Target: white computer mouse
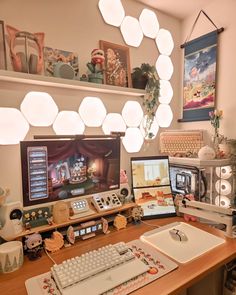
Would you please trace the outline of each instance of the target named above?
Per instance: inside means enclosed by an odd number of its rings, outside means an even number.
[[[183,231],[176,229],[171,229],[170,231],[169,229],[169,233],[171,237],[173,240],[183,242],[188,241],[188,237],[187,236]]]

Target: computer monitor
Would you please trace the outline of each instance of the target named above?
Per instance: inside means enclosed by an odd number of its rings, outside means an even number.
[[[23,194],[23,207],[30,206],[63,200],[113,190],[119,189],[120,181],[120,138],[113,138],[83,139],[35,141],[24,141],[20,143],[21,153],[22,180]]]
[[[168,156],[155,156],[151,157],[131,157],[131,173],[133,194],[135,199],[135,202],[143,208],[144,214],[144,218],[158,218],[172,216],[176,216],[175,206],[174,206],[172,193],[171,188],[169,169],[169,161]]]

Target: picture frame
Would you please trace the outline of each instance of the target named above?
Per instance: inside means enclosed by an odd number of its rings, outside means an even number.
[[[123,87],[132,87],[131,73],[130,66],[130,60],[129,47],[120,45],[105,41],[101,40],[99,42],[99,47],[104,51],[105,59],[104,80],[104,84]]]
[[[5,34],[4,25],[4,21],[0,20],[0,69],[7,70],[7,66],[6,53]]]

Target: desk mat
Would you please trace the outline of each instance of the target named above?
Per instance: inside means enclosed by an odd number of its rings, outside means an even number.
[[[113,294],[125,295],[130,293],[144,286],[168,273],[172,271],[179,266],[174,262],[162,254],[152,247],[145,243],[139,240],[135,240],[127,243],[127,244],[134,254],[145,263],[151,267],[148,272],[133,279],[103,294],[106,295],[115,295]],[[41,275],[30,278],[25,283],[28,295],[61,295],[57,288],[51,276],[50,271]]]

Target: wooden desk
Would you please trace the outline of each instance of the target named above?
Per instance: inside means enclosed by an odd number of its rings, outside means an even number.
[[[184,290],[223,265],[236,258],[236,240],[232,239],[226,238],[226,243],[219,246],[191,262],[179,266],[179,268],[131,294],[137,295],[150,294],[166,295],[169,294],[177,294]],[[101,234],[94,238],[83,241],[78,241],[75,245],[52,254],[53,259],[58,263],[62,262],[64,260],[83,253],[92,250],[110,243],[115,243],[121,241],[127,242],[139,238],[140,235],[154,228],[143,223],[137,225],[129,224],[127,228],[119,231],[112,231],[110,234],[106,235]],[[27,294],[24,283],[26,279],[47,272],[52,265],[51,261],[45,254],[38,260],[30,262],[26,256],[22,268],[12,273],[8,274],[0,275],[0,294],[9,295],[25,295]],[[162,225],[176,221],[183,221],[183,218],[173,218],[147,221],[148,224]],[[190,223],[202,229],[221,237],[225,235],[220,231],[198,223]]]

